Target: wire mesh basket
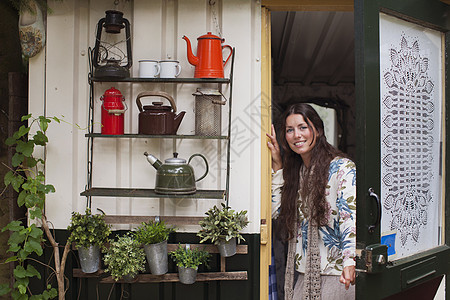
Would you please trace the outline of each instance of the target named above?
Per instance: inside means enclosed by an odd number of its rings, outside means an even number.
[[[221,136],[221,123],[222,118],[221,113],[221,107],[226,104],[226,100],[222,100],[222,98],[225,99],[222,93],[218,90],[204,89],[197,88],[197,91],[193,94],[195,97],[195,135],[212,136]]]

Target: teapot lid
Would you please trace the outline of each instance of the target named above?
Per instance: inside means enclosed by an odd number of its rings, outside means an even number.
[[[197,40],[206,39],[215,39],[219,40],[224,41],[224,39],[219,37],[219,36],[212,34],[212,32],[206,32],[208,33],[197,38]]]
[[[144,111],[145,110],[156,111],[171,111],[172,109],[172,107],[170,106],[162,106],[163,102],[159,102],[159,101],[157,102],[152,102],[153,105],[147,105],[143,106]]]
[[[179,165],[186,164],[186,160],[182,158],[178,158],[178,153],[176,152],[173,153],[174,157],[173,158],[169,158],[165,160],[165,163],[171,165]]]

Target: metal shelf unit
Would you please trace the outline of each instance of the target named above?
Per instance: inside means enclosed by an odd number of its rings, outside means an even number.
[[[92,50],[89,48],[89,64],[90,72],[88,77],[89,89],[89,99],[88,132],[85,136],[87,137],[87,182],[85,190],[79,194],[86,197],[87,201],[87,206],[91,207],[92,201],[92,197],[137,197],[160,198],[183,198],[206,199],[224,199],[228,206],[230,167],[231,122],[233,83],[233,72],[234,64],[235,50],[234,47],[231,62],[231,68],[229,78],[133,78],[111,79],[97,78],[93,77]],[[94,118],[94,82],[118,82],[141,83],[159,83],[182,84],[198,84],[215,83],[220,86],[224,84],[229,85],[228,109],[228,134],[225,136],[208,136],[186,135],[143,135],[130,133],[121,135],[104,135],[93,132]],[[101,187],[93,187],[93,150],[94,140],[99,138],[106,139],[133,139],[137,138],[156,139],[207,139],[222,140],[227,142],[227,148],[225,190],[198,190],[195,194],[187,195],[168,195],[155,193],[153,189],[131,188]]]

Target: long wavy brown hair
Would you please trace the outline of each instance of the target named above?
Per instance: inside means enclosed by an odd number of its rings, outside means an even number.
[[[311,209],[310,216],[317,224],[322,225],[326,224],[327,220],[327,208],[325,196],[326,186],[328,181],[329,167],[332,160],[335,156],[347,157],[344,153],[337,149],[327,142],[324,130],[324,125],[322,120],[317,113],[310,105],[302,103],[297,103],[288,107],[283,115],[280,136],[280,144],[284,151],[283,160],[283,173],[284,183],[281,194],[280,223],[282,233],[288,239],[295,237],[297,230],[297,212],[299,205],[298,200],[300,191],[301,198],[310,201]],[[313,139],[312,143],[317,143],[311,150],[311,159],[309,167],[304,169],[302,185],[300,187],[300,169],[304,163],[300,155],[292,151],[286,140],[286,121],[287,117],[294,114],[298,114],[303,116],[313,134]],[[314,172],[310,172],[312,168]]]

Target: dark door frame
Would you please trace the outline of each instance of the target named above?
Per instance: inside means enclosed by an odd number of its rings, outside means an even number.
[[[375,191],[380,191],[381,180],[380,175],[380,118],[380,93],[379,36],[379,13],[383,12],[445,33],[445,44],[447,50],[449,45],[448,32],[450,28],[445,14],[448,10],[448,6],[437,0],[404,0],[400,1],[378,0],[356,0],[355,5],[355,29],[356,77],[357,129],[357,164],[358,168],[357,189],[357,205],[358,209],[357,228],[357,240],[361,255],[358,264],[358,268],[364,268],[367,262],[365,249],[368,245],[372,245],[376,248],[380,241],[380,227],[376,227],[373,232],[369,232],[368,227],[377,217],[377,208],[375,202],[369,195],[368,188],[373,187]],[[450,231],[445,225],[445,244],[441,246],[390,263],[377,274],[360,273],[357,282],[357,294],[365,295],[364,299],[379,299],[392,295],[448,273],[450,269],[450,250],[449,243]],[[445,189],[445,223],[449,224],[450,204],[449,190]],[[444,162],[446,187],[449,183],[449,162]],[[445,116],[446,122],[444,127],[448,129],[448,93],[445,99],[446,107]],[[448,156],[448,132],[445,136],[446,154]],[[445,61],[445,71],[448,75],[448,62]],[[445,81],[445,89],[449,90],[448,85]]]

